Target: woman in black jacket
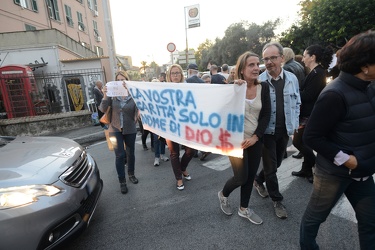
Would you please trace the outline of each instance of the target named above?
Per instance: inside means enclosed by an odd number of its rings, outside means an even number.
[[[297,132],[294,133],[293,140],[293,145],[301,152],[304,157],[304,160],[300,171],[293,171],[291,175],[301,177],[306,177],[312,184],[313,180],[313,176],[312,169],[315,164],[315,156],[312,149],[304,144],[302,138],[306,124],[316,101],[320,93],[326,85],[327,70],[333,58],[333,51],[329,48],[324,48],[319,45],[311,45],[303,52],[303,61],[306,67],[310,68],[310,72],[306,77],[300,91],[301,100],[300,115],[300,124]]]

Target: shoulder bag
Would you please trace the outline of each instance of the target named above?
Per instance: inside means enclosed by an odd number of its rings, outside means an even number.
[[[111,106],[108,106],[107,110],[106,111],[102,117],[100,118],[100,122],[107,125],[111,123],[111,119],[112,115]]]

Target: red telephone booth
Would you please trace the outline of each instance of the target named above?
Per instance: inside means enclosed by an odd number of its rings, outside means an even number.
[[[7,118],[12,118],[30,116],[35,116],[35,112],[32,97],[32,93],[35,93],[36,87],[34,76],[32,71],[30,67],[21,65],[8,65],[0,68],[0,87],[1,97],[6,114],[7,114]]]

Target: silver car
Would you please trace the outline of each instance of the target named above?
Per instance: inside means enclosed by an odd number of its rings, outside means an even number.
[[[104,184],[100,178],[99,170],[94,159],[78,144],[70,139],[55,137],[0,137],[0,249],[51,249],[65,240],[78,234],[87,227],[94,212]]]

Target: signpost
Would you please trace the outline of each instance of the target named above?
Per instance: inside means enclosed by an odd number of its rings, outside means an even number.
[[[191,60],[188,59],[190,59],[188,51],[188,46],[187,29],[190,28],[200,27],[200,9],[199,4],[195,4],[197,5],[188,6],[184,8],[185,20],[185,28],[186,42],[185,59],[185,63],[187,63]],[[187,21],[186,15],[188,11],[188,19]],[[179,61],[179,63],[182,63],[182,61]],[[188,20],[188,26],[187,23],[186,23]]]
[[[172,54],[176,49],[176,45],[173,43],[171,42],[167,44],[167,49],[170,53],[171,57],[171,61],[172,65],[174,63],[173,60],[173,54]]]

